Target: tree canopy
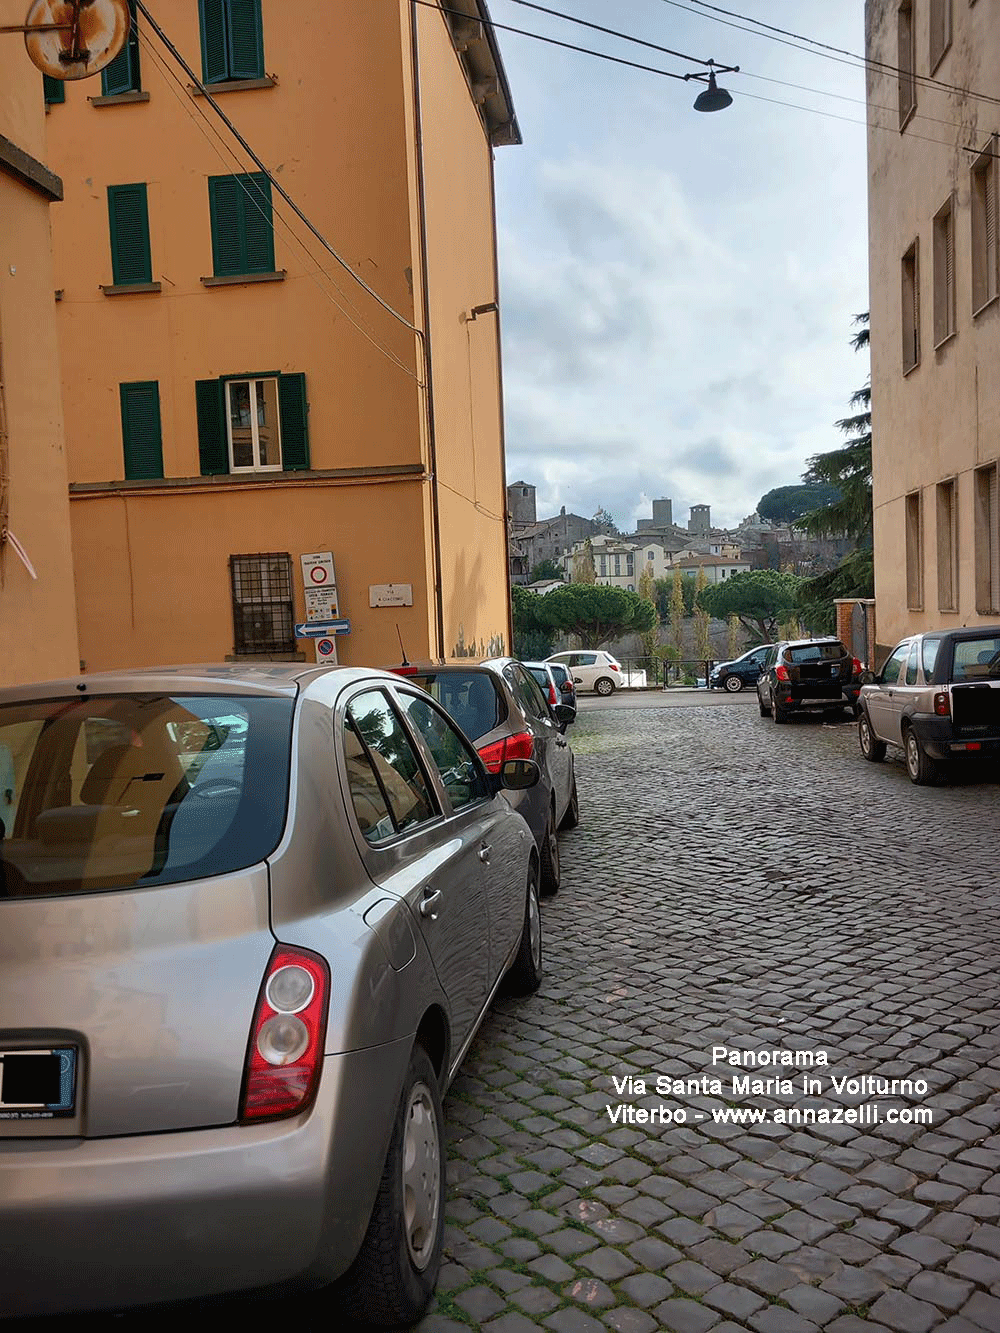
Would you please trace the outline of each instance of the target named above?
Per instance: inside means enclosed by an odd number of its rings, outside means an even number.
[[[796,575],[770,570],[751,570],[741,572],[722,582],[705,588],[698,595],[699,605],[716,619],[724,619],[732,615],[738,616],[745,629],[762,642],[772,640],[775,636],[778,624],[797,608],[799,590],[803,580]]]
[[[539,562],[531,569],[528,577],[530,582],[552,579],[565,580],[565,571],[553,558],[546,558]]]
[[[791,524],[807,513],[833,503],[841,498],[836,486],[820,482],[811,481],[774,488],[762,496],[757,506],[757,512],[761,517],[777,524]]]
[[[609,641],[633,633],[641,633],[654,627],[657,613],[651,603],[624,589],[596,584],[569,583],[537,599],[539,605],[531,609],[539,618],[538,627],[578,636],[587,647],[596,648]]]

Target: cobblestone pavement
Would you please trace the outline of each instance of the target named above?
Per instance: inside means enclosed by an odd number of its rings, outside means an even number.
[[[582,824],[562,837],[563,888],[543,905],[547,974],[537,997],[501,1001],[487,1019],[445,1103],[450,1161],[446,1255],[435,1306],[421,1333],[480,1328],[496,1333],[645,1333],[658,1328],[680,1333],[900,1333],[1000,1331],[1000,1009],[997,995],[1000,785],[968,780],[943,788],[913,788],[899,758],[877,766],[860,759],[854,726],[799,719],[780,729],[758,716],[752,695],[712,707],[651,695],[645,708],[623,696],[583,710],[570,734],[577,757]],[[926,1097],[733,1095],[732,1076],[774,1077],[791,1077],[864,1075],[927,1080]],[[716,1124],[711,1109],[855,1108],[864,1102],[931,1110],[933,1124]],[[713,1045],[742,1050],[828,1051],[828,1069],[746,1068],[711,1062]],[[666,1096],[615,1091],[614,1076],[690,1078],[718,1073],[724,1095]],[[684,1107],[687,1124],[612,1124],[606,1106]],[[184,1325],[205,1330],[249,1314],[251,1328],[273,1315],[238,1304],[183,1314]],[[342,1327],[335,1304],[282,1311],[305,1333]],[[178,1316],[116,1319],[116,1330],[175,1328]],[[40,1321],[65,1331],[70,1320]]]
[[[777,729],[751,706],[674,708],[651,706],[583,709],[571,736],[577,756],[583,824],[563,838],[563,889],[543,906],[547,972],[541,993],[528,1001],[503,1001],[487,1020],[446,1102],[449,1136],[449,1197],[446,1254],[435,1311],[420,1325],[424,1333],[476,1326],[502,1333],[540,1327],[558,1333],[641,1333],[661,1327],[680,1333],[853,1333],[1000,1330],[1000,1011],[997,999],[999,786],[974,779],[941,788],[913,788],[898,758],[877,766],[860,759],[854,726],[801,719]],[[710,1118],[713,1107],[860,1107],[929,1109],[933,1123],[723,1124]],[[802,1069],[712,1066],[712,1047],[828,1052],[823,1099],[802,1099]],[[723,1097],[617,1094],[612,1076],[692,1077],[719,1074]],[[830,1095],[830,1076],[926,1079],[925,1097]],[[611,1124],[606,1108],[684,1106],[688,1124]],[[732,1095],[732,1074],[794,1077],[795,1095]]]

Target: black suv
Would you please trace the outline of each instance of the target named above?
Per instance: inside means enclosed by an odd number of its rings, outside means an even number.
[[[856,716],[862,666],[838,639],[830,637],[781,642],[769,648],[757,686],[760,716],[772,716],[775,723],[785,723],[792,712],[851,710]]]

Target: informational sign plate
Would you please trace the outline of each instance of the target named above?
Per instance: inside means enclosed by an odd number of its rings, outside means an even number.
[[[349,619],[339,619],[325,622],[297,622],[294,627],[294,634],[296,638],[309,638],[316,639],[330,637],[338,633],[349,633],[351,627]]]
[[[338,619],[338,601],[335,587],[330,590],[323,588],[313,588],[306,586],[304,590],[305,607],[307,621],[326,621]]]
[[[413,602],[412,584],[387,584],[385,585],[371,585],[369,588],[370,608],[385,607],[412,606]]]

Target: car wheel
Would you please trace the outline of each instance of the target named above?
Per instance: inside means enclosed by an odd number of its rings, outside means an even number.
[[[541,854],[541,891],[544,896],[552,896],[558,892],[561,880],[561,870],[555,810],[554,803],[550,808]]]
[[[580,821],[579,810],[579,801],[576,781],[574,777],[570,800],[559,827],[565,829],[574,828],[578,826]]]
[[[859,744],[863,757],[870,762],[881,762],[885,757],[887,745],[876,737],[871,727],[870,721],[866,713],[862,711],[858,720],[858,730]]]
[[[911,726],[906,732],[904,739],[904,748],[907,771],[912,782],[917,785],[935,785],[939,776],[939,768],[935,761],[928,756]]]
[[[771,716],[771,709],[765,705],[759,693],[758,694],[758,703],[759,711],[761,718]]]
[[[616,687],[614,681],[607,677],[600,677],[595,682],[594,689],[597,694],[603,696],[609,696],[613,694]]]
[[[729,692],[734,693],[742,691],[744,687],[744,681],[738,675],[727,675],[723,682],[724,688]]]
[[[342,1284],[341,1294],[348,1312],[359,1321],[381,1327],[409,1326],[420,1319],[432,1299],[440,1266],[443,1242],[445,1176],[442,1110],[437,1078],[429,1057],[420,1046],[413,1047],[375,1205],[360,1252]]]
[[[541,917],[539,901],[538,870],[533,860],[529,871],[523,927],[518,953],[507,975],[507,986],[514,994],[528,994],[538,990],[543,972]]]
[[[788,718],[788,713],[786,709],[778,704],[777,700],[772,699],[772,711],[773,721],[777,724],[783,724],[787,722]]]

